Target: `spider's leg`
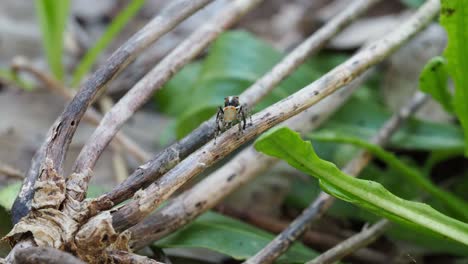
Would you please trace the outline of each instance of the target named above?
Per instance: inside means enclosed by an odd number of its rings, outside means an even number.
[[[240,123],[242,123],[242,121],[244,122],[243,126],[243,130],[245,130],[246,126],[246,121],[245,112],[242,106],[241,106],[239,110],[239,112],[241,116],[242,119]]]
[[[215,137],[214,135],[215,142],[214,142],[216,145],[216,139],[221,133],[222,129],[220,125],[221,124],[222,126],[223,122],[223,116],[224,112],[222,108],[220,106],[219,108],[216,117],[216,124]]]

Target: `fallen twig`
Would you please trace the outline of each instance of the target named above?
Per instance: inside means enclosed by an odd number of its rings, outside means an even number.
[[[89,105],[94,99],[97,93],[101,90],[142,51],[190,15],[211,1],[209,0],[177,0],[169,4],[164,10],[113,53],[109,59],[83,84],[77,94],[59,117],[51,128],[45,141],[33,158],[29,171],[18,196],[12,208],[12,217],[13,223],[17,223],[19,219],[26,215],[30,209],[30,202],[33,196],[35,182],[41,172],[46,160],[52,161],[51,165],[58,174],[62,175],[63,162],[69,145],[79,123]]]
[[[133,227],[129,229],[132,235],[131,247],[135,249],[139,249],[147,245],[153,241],[160,239],[190,222],[203,213],[212,208],[228,195],[238,188],[258,175],[272,167],[278,160],[255,151],[252,145],[239,153],[227,163],[187,191],[172,200],[165,206]],[[337,93],[333,94],[317,104],[308,109],[299,115],[285,122],[284,125],[301,132],[307,132],[317,127],[344,103],[349,96],[362,82],[366,76],[362,76]]]
[[[288,222],[282,221],[270,216],[259,214],[255,212],[246,211],[242,212],[237,212],[229,208],[227,210],[221,205],[221,213],[239,218],[253,225],[276,234],[281,233],[289,224]],[[320,249],[325,250],[331,248],[344,248],[340,246],[342,239],[324,232],[308,230],[302,235],[301,239],[303,243],[315,249]],[[359,247],[348,250],[346,255],[349,255],[351,258],[360,263],[386,263],[388,260],[388,256],[375,250],[363,247],[366,245],[359,245]],[[348,240],[356,236],[362,237],[360,233],[350,236]],[[369,230],[367,229],[362,231],[364,232]],[[318,263],[325,263],[320,261]]]
[[[264,248],[259,252],[244,263],[248,264],[259,263],[271,263],[289,248],[294,241],[304,232],[308,229],[312,221],[322,216],[327,209],[332,205],[334,198],[326,193],[321,192],[316,200],[302,212],[302,214],[293,221],[288,228],[287,228]],[[382,127],[378,132],[371,140],[372,144],[382,145],[386,144],[395,131],[399,128],[406,119],[412,114],[427,100],[427,96],[419,92],[417,92],[407,105],[402,108],[399,112],[394,114]],[[352,176],[357,176],[372,158],[371,154],[365,151],[363,151],[354,158],[344,167],[343,171]]]
[[[115,179],[117,183],[119,183],[126,179],[128,176],[128,168],[125,159],[122,154],[122,148],[119,146],[115,146],[114,148],[113,146],[112,160],[112,164],[114,169]],[[103,112],[107,112],[108,111],[112,108],[113,104],[112,99],[108,97],[103,97],[99,99],[99,104],[103,111]]]
[[[307,264],[321,264],[334,263],[339,260],[346,256],[354,253],[364,247],[373,242],[385,232],[391,224],[387,219],[383,219],[378,222],[369,228],[367,228],[345,240],[329,250],[323,253],[312,261],[307,262]]]
[[[234,23],[247,12],[263,0],[237,0],[230,3],[212,19],[204,24],[180,44],[134,86],[126,95],[122,97],[108,113],[103,118],[100,124],[91,136],[77,158],[73,169],[74,173],[74,177],[70,180],[68,185],[78,185],[72,189],[78,189],[82,192],[74,192],[70,194],[73,199],[82,200],[86,191],[90,178],[88,173],[94,166],[104,149],[120,128],[151,96],[157,90],[179,70],[200,53],[226,29]]]
[[[241,102],[250,109],[275,87],[280,82],[296,69],[311,55],[318,51],[325,43],[354,18],[365,11],[366,9],[377,1],[372,0],[368,1],[360,1],[350,6],[350,8],[337,16],[325,25],[301,44],[244,92],[240,97]],[[203,123],[191,133],[176,143],[167,148],[137,170],[125,181],[103,197],[102,200],[109,200],[115,203],[119,203],[129,198],[138,190],[147,186],[176,165],[194,151],[213,138],[215,131],[215,116]]]

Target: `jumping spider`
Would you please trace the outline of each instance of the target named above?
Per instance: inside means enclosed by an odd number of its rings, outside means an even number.
[[[239,98],[238,96],[229,96],[224,99],[224,107],[219,106],[219,108],[216,117],[216,127],[215,138],[221,134],[221,133],[230,128],[237,122],[239,127],[239,135],[242,134],[246,127],[246,116],[248,116],[248,112],[245,106],[240,105]],[[250,116],[250,124],[252,122]]]

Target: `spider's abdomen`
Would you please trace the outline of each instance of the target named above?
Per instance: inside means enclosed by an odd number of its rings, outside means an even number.
[[[236,120],[237,112],[237,108],[233,106],[227,106],[223,108],[224,113],[223,120],[224,118],[224,122],[232,122]]]

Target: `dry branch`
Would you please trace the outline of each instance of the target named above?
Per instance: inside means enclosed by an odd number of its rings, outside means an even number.
[[[354,18],[363,13],[366,9],[377,1],[373,0],[355,2],[346,10],[330,21],[296,48],[262,77],[251,86],[240,96],[241,102],[251,109],[257,103],[277,85],[296,69],[311,55],[317,52],[324,44],[347,24],[349,24]],[[205,122],[183,139],[167,148],[150,161],[142,166],[136,171],[124,182],[116,187],[102,198],[104,200],[109,200],[115,203],[119,203],[129,198],[138,190],[147,186],[176,165],[194,151],[213,138],[215,130],[215,116]]]
[[[92,170],[97,160],[108,144],[121,127],[151,96],[158,89],[186,64],[199,54],[226,29],[241,18],[248,11],[263,0],[237,0],[230,3],[212,19],[204,24],[180,44],[146,75],[124,96],[118,101],[115,105],[103,118],[100,124],[91,136],[80,153],[75,163],[73,171],[75,176],[71,183],[77,185],[81,192],[71,193],[73,199],[82,200],[86,191],[89,181],[88,172]]]
[[[323,253],[312,261],[307,262],[307,264],[323,264],[334,263],[339,260],[346,256],[351,254],[373,242],[385,232],[391,224],[388,220],[384,219],[378,222],[371,227],[363,230],[359,233],[345,240],[339,244]]]
[[[395,30],[379,40],[372,43],[354,56],[325,75],[318,80],[292,95],[258,113],[252,117],[253,125],[246,128],[242,136],[237,135],[237,128],[233,128],[227,131],[219,137],[219,142],[216,146],[213,140],[189,156],[161,178],[156,181],[147,188],[136,193],[133,200],[112,213],[113,228],[118,232],[126,229],[136,224],[150,213],[172,194],[179,187],[190,179],[234,150],[244,143],[275,125],[307,109],[341,87],[349,83],[370,67],[380,62],[430,22],[439,11],[439,1],[431,0],[421,7],[410,19]],[[92,236],[92,232],[87,235]]]
[[[219,211],[223,214],[238,218],[262,229],[277,234],[286,229],[289,224],[288,222],[280,220],[268,215],[263,215],[253,211],[237,211],[231,208],[227,208],[221,205]],[[312,248],[320,250],[324,250],[334,248],[338,248],[342,238],[329,234],[325,231],[313,230],[308,230],[301,238],[302,242]],[[384,263],[388,261],[388,256],[376,250],[368,248],[365,248],[365,245],[359,245],[359,247],[352,250],[349,250],[347,255],[352,259],[358,263]],[[350,238],[356,236],[362,236],[359,233],[348,237]]]
[[[52,168],[60,175],[62,175],[63,163],[69,145],[79,123],[89,105],[93,100],[97,93],[101,90],[140,53],[151,44],[173,28],[187,17],[211,1],[209,0],[178,0],[173,2],[143,28],[133,36],[117,50],[109,58],[82,86],[77,94],[59,117],[51,128],[45,141],[33,158],[32,163],[19,195],[15,201],[12,210],[12,218],[14,223],[18,222],[20,218],[26,215],[30,209],[30,202],[33,197],[35,183],[40,173],[44,168],[41,169],[47,160],[51,161]]]
[[[334,198],[326,193],[321,192],[316,200],[308,207],[303,211],[301,215],[294,220],[289,227],[280,234],[263,249],[244,263],[248,264],[259,263],[271,263],[288,249],[310,226],[314,220],[322,216],[327,209],[332,205]],[[427,100],[427,96],[419,92],[417,92],[407,105],[402,108],[399,112],[394,114],[381,128],[376,135],[371,140],[372,144],[382,145],[386,144],[394,133],[408,118],[412,114]],[[372,157],[369,152],[363,151],[350,161],[343,170],[346,173],[353,176],[357,176],[368,163]]]
[[[146,245],[167,235],[187,224],[203,213],[212,208],[228,195],[247,182],[271,168],[278,160],[255,151],[253,146],[249,146],[236,155],[234,158],[196,185],[182,194],[172,200],[165,206],[155,213],[128,230],[132,233],[131,247],[134,249],[139,249]],[[284,125],[303,133],[311,130],[317,127],[344,103],[349,96],[360,84],[364,78],[360,78],[338,92],[333,94],[317,104],[308,109],[299,115],[285,122]]]

